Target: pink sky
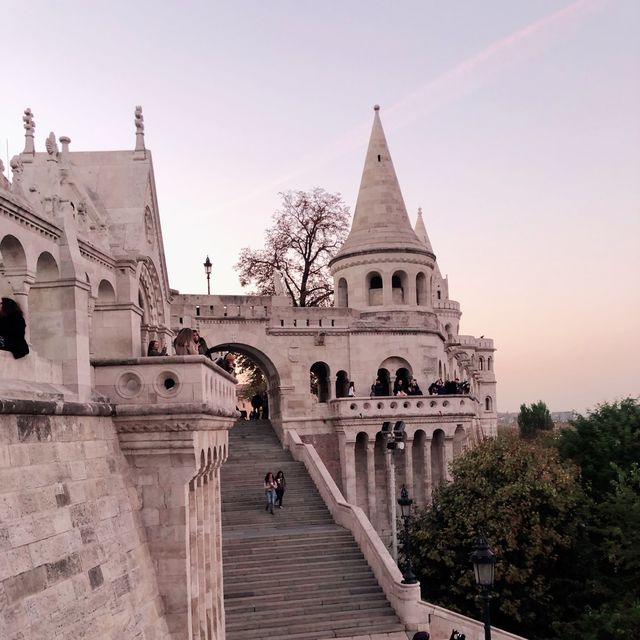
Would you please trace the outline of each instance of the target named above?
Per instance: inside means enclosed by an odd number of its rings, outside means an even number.
[[[3,9],[5,59],[0,104],[0,156],[22,149],[21,110],[30,105],[37,121],[36,144],[42,149],[49,131],[72,137],[72,150],[133,148],[133,108],[143,104],[148,145],[153,154],[171,285],[184,292],[206,291],[202,262],[208,253],[214,263],[213,290],[220,293],[241,293],[234,265],[241,246],[259,246],[281,190],[320,186],[340,193],[354,207],[375,102],[382,106],[381,116],[411,218],[420,205],[442,272],[449,275],[451,296],[463,305],[462,332],[495,338],[499,411],[516,410],[521,402],[545,400],[553,410],[586,409],[601,401],[640,393],[640,251],[640,4],[635,0],[425,2],[421,0],[302,3],[291,0],[226,3],[36,1]]]

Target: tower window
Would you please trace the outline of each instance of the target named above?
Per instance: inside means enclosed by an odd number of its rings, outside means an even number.
[[[378,153],[377,158],[378,162],[381,162],[381,155],[379,154]]]

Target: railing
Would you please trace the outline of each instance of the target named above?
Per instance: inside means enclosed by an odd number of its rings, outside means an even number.
[[[330,404],[333,415],[339,417],[357,417],[392,416],[405,417],[431,415],[437,416],[444,415],[458,415],[463,414],[476,415],[476,400],[468,395],[438,395],[436,396],[404,396],[360,398],[350,397],[331,400]]]
[[[172,414],[184,406],[204,405],[218,414],[231,416],[235,415],[235,379],[204,356],[188,356],[148,357],[125,359],[98,359],[91,361],[95,371],[95,390],[108,398],[117,405],[160,405],[163,411],[167,411],[170,404],[173,409]]]

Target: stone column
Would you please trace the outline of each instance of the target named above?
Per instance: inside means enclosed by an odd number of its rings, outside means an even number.
[[[449,467],[450,464],[453,460],[453,437],[446,437],[444,440],[444,478],[447,480],[451,480],[451,475]]]
[[[366,454],[367,456],[367,493],[369,512],[369,519],[375,529],[379,529],[377,521],[376,479],[375,460],[375,440],[369,440],[367,444]]]
[[[383,279],[383,306],[393,306],[393,299],[392,278],[392,274],[381,274]]]
[[[122,450],[131,466],[134,481],[141,495],[141,513],[164,607],[165,619],[174,640],[219,640],[224,638],[224,618],[221,537],[221,507],[219,469],[226,456],[228,438],[227,431],[232,421],[227,418],[203,414],[175,417],[169,414],[154,416],[126,415],[128,408],[122,405],[115,420]]]
[[[432,472],[431,453],[432,439],[428,435],[425,439],[424,450],[423,449],[424,461],[423,467],[424,469],[424,479],[423,477],[424,487],[425,503],[430,505],[432,497]]]
[[[411,497],[414,498],[414,488],[413,465],[413,438],[407,438],[405,441],[404,458],[405,456],[405,484],[408,492]]]
[[[355,458],[355,442],[346,441],[346,434],[343,432],[338,432],[339,448],[341,468],[342,484],[344,496],[347,501],[354,506],[357,505],[356,498],[356,481]]]

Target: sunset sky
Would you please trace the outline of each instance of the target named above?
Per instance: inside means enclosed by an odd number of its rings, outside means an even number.
[[[42,151],[49,131],[72,138],[71,151],[134,148],[133,107],[143,105],[147,147],[152,150],[171,286],[185,293],[207,292],[202,263],[208,253],[213,263],[213,292],[241,293],[234,266],[242,246],[259,247],[282,190],[321,187],[341,194],[353,210],[373,115],[372,106],[377,102],[411,221],[420,205],[442,273],[449,275],[450,296],[463,304],[461,332],[495,338],[499,411],[516,411],[521,402],[545,400],[552,410],[584,410],[604,400],[640,394],[640,14],[639,0],[526,0],[277,1],[189,2],[33,0],[6,4],[1,13],[3,61],[0,84],[0,155],[4,162],[23,147],[22,110],[31,106],[36,122],[36,149]]]

